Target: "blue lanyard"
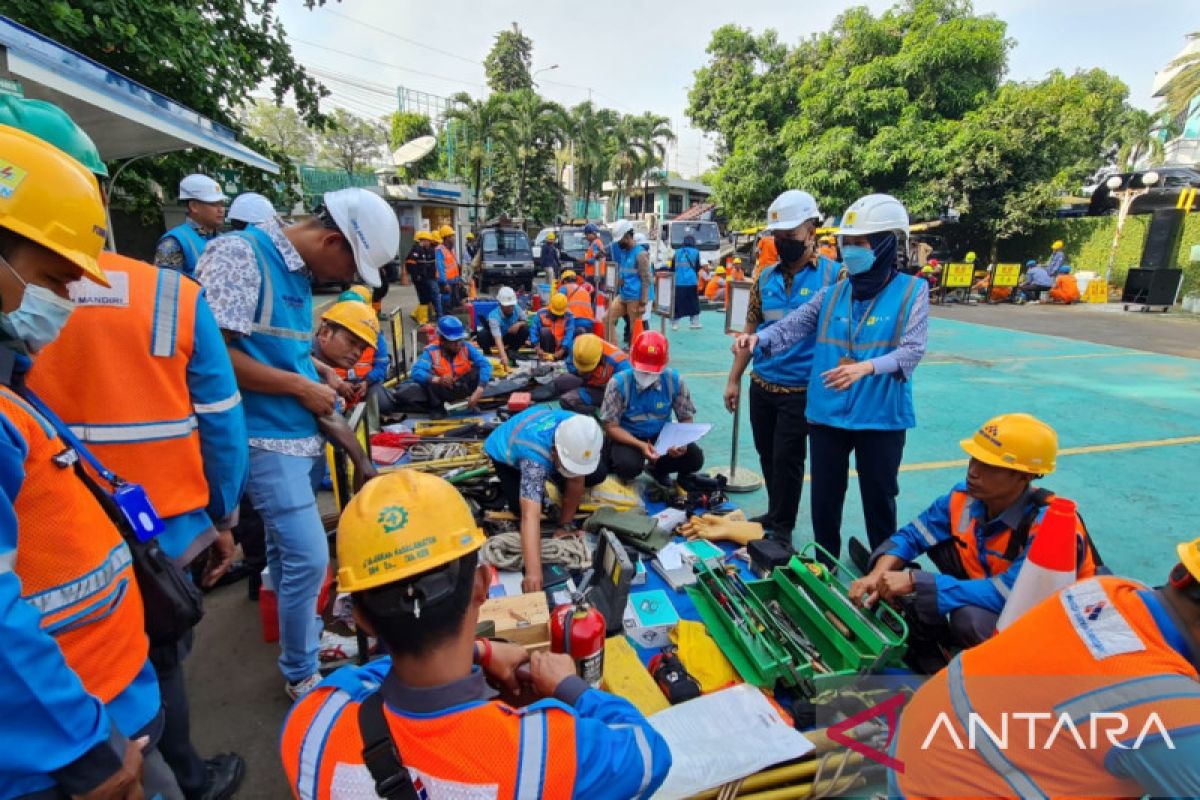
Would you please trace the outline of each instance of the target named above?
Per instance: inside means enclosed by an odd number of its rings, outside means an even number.
[[[62,439],[74,450],[106,481],[115,488],[127,483],[102,464],[58,417],[33,393],[27,387],[22,387],[17,393],[35,408],[51,425]]]

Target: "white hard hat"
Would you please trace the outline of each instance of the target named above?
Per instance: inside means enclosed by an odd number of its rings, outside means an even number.
[[[400,227],[394,211],[381,196],[362,188],[348,188],[325,193],[322,200],[330,216],[351,245],[359,275],[367,285],[376,288],[381,285],[380,269],[397,255],[400,243]]]
[[[622,219],[615,222],[611,229],[612,237],[613,241],[619,241],[631,231],[633,230],[633,225],[631,221]]]
[[[778,196],[771,204],[768,210],[767,221],[767,230],[791,230],[813,219],[820,220],[822,216],[816,201],[811,194],[798,190],[787,190]]]
[[[908,214],[902,203],[894,197],[886,194],[871,194],[858,199],[847,210],[842,220],[838,233],[839,237],[860,236],[883,232],[895,232],[908,236],[910,224]]]
[[[576,414],[560,424],[556,430],[554,440],[562,471],[570,477],[586,476],[594,472],[599,462],[604,439],[603,432],[594,417]]]
[[[200,174],[191,174],[181,180],[179,186],[179,197],[180,201],[195,200],[207,203],[212,203],[224,201],[228,199],[215,179],[206,175]]]
[[[640,232],[635,232],[634,240],[636,244],[644,244],[648,243],[648,239],[646,234],[639,231]]]
[[[497,294],[497,300],[500,305],[505,306],[512,306],[517,304],[517,297],[515,291],[510,287],[504,285]]]
[[[276,217],[276,212],[270,200],[261,194],[250,192],[246,192],[235,197],[227,211],[227,218],[255,225],[260,225]]]

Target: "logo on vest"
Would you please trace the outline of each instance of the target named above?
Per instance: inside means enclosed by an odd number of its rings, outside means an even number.
[[[1091,622],[1095,622],[1103,612],[1107,605],[1107,601],[1100,601],[1100,602],[1090,605],[1084,608],[1084,613],[1087,620]]]
[[[113,270],[106,272],[111,286],[107,288],[87,280],[79,280],[68,285],[68,290],[71,300],[78,306],[109,307],[127,307],[129,303],[129,292],[128,273]]]
[[[408,521],[408,515],[406,509],[401,506],[389,506],[382,509],[378,517],[377,521],[383,528],[386,533],[392,533],[404,528]]]

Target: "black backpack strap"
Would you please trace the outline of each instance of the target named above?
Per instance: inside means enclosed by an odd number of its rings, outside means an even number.
[[[387,800],[418,800],[418,796],[409,774],[396,747],[384,714],[382,692],[374,691],[359,706],[358,719],[363,745],[362,753],[365,765],[375,782],[376,795]]]
[[[1025,548],[1028,542],[1030,530],[1041,509],[1049,505],[1055,494],[1046,489],[1039,488],[1032,493],[1031,499],[1032,506],[1022,519],[1017,528],[1010,536],[1003,556],[1006,561],[1013,562]]]

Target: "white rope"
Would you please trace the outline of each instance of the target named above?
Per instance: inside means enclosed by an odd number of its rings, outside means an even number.
[[[523,569],[524,564],[519,531],[509,531],[491,536],[480,551],[480,560],[501,569],[518,571]],[[582,537],[574,536],[560,538],[542,538],[542,563],[562,564],[569,569],[581,569],[591,563],[591,556]]]

